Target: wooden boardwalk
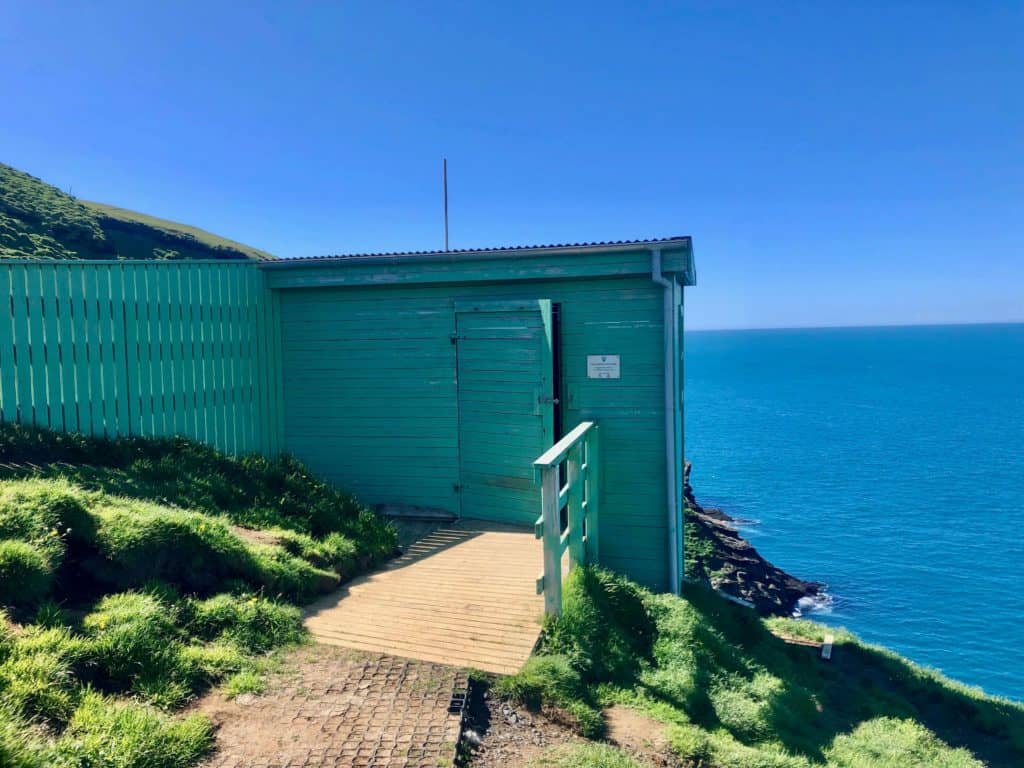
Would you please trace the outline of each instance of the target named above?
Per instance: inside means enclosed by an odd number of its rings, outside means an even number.
[[[406,553],[377,571],[361,576],[307,608],[305,624],[317,642],[504,674],[517,672],[531,653],[540,633],[544,599],[535,594],[535,583],[542,566],[542,548],[531,530],[482,521],[463,520],[438,530],[413,544]]]

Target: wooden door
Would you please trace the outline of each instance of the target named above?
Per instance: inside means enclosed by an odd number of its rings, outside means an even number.
[[[551,304],[547,299],[524,302],[469,302],[456,305],[461,515],[465,517],[513,523],[533,523],[540,513],[540,491],[534,483],[532,461],[553,443]]]

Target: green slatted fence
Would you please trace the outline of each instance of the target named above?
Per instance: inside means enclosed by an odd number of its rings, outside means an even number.
[[[284,449],[280,373],[279,299],[265,285],[264,277],[254,263],[218,261],[142,262],[112,261],[6,261],[0,261],[0,421],[98,436],[185,435],[233,454],[257,452],[272,456]]]

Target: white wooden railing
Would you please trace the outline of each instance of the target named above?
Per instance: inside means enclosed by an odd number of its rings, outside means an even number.
[[[537,594],[544,594],[545,614],[553,616],[560,616],[562,603],[561,595],[563,554],[568,550],[570,567],[587,562],[596,563],[598,558],[599,469],[599,431],[596,422],[587,421],[580,424],[534,461],[535,479],[541,486],[541,514],[535,524],[535,536],[543,541],[543,571],[537,581]],[[567,524],[563,530],[561,513],[565,508]],[[561,467],[564,461],[566,467],[563,486]]]

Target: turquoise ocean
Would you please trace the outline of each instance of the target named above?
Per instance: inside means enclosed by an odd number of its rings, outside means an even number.
[[[743,520],[741,531],[771,561],[799,577],[826,583],[832,604],[806,610],[808,618],[848,628],[864,638],[993,694],[1024,700],[1024,324],[690,332],[685,335],[685,408],[686,454],[694,463],[692,481],[698,500]]]

